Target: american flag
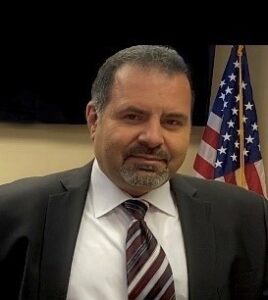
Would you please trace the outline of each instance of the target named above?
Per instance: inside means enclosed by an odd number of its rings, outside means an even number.
[[[194,169],[198,177],[217,180],[239,185],[265,196],[266,192],[265,177],[260,147],[257,118],[252,92],[249,73],[245,46],[237,45],[232,47],[231,53],[220,84],[207,124],[204,131],[199,149],[194,164]]]

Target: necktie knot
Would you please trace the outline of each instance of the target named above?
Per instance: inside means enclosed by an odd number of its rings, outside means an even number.
[[[149,204],[145,201],[143,200],[129,199],[122,204],[125,209],[130,216],[137,220],[143,220],[149,206]]]

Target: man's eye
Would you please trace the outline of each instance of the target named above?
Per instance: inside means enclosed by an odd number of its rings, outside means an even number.
[[[141,119],[140,116],[133,114],[127,114],[129,115],[125,115],[125,118],[129,120],[140,120]]]
[[[174,119],[169,119],[171,120],[166,120],[166,124],[172,126],[179,126],[180,124],[180,122],[179,121]]]

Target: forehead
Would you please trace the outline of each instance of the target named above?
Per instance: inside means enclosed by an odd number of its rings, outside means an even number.
[[[190,86],[190,84],[187,75],[181,72],[169,72],[163,68],[155,66],[144,66],[136,64],[123,64],[117,71],[114,76],[114,83],[115,85],[121,82],[124,83],[138,83],[144,78],[150,79],[149,84],[153,84],[155,79],[158,80],[161,78],[164,80],[165,79],[170,81],[171,80],[178,77],[183,78],[187,81]]]
[[[168,73],[156,68],[145,68],[134,65],[125,65],[119,69],[115,75],[114,83],[110,94],[112,102],[129,101],[136,102],[140,102],[140,105],[144,104],[149,101],[154,101],[151,103],[155,105],[158,103],[163,101],[167,104],[171,101],[178,104],[184,101],[191,101],[191,89],[189,81],[185,74],[181,73],[168,74]],[[116,103],[112,104],[116,106]]]

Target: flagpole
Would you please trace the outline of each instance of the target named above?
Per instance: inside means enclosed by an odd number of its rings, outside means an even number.
[[[243,187],[246,187],[245,180],[245,169],[244,150],[244,126],[243,121],[244,123],[243,116],[244,118],[243,107],[243,89],[242,82],[243,84],[242,75],[242,57],[244,49],[244,45],[239,45],[237,52],[239,59],[239,126],[240,150],[240,161],[239,178],[239,182],[238,184]]]

